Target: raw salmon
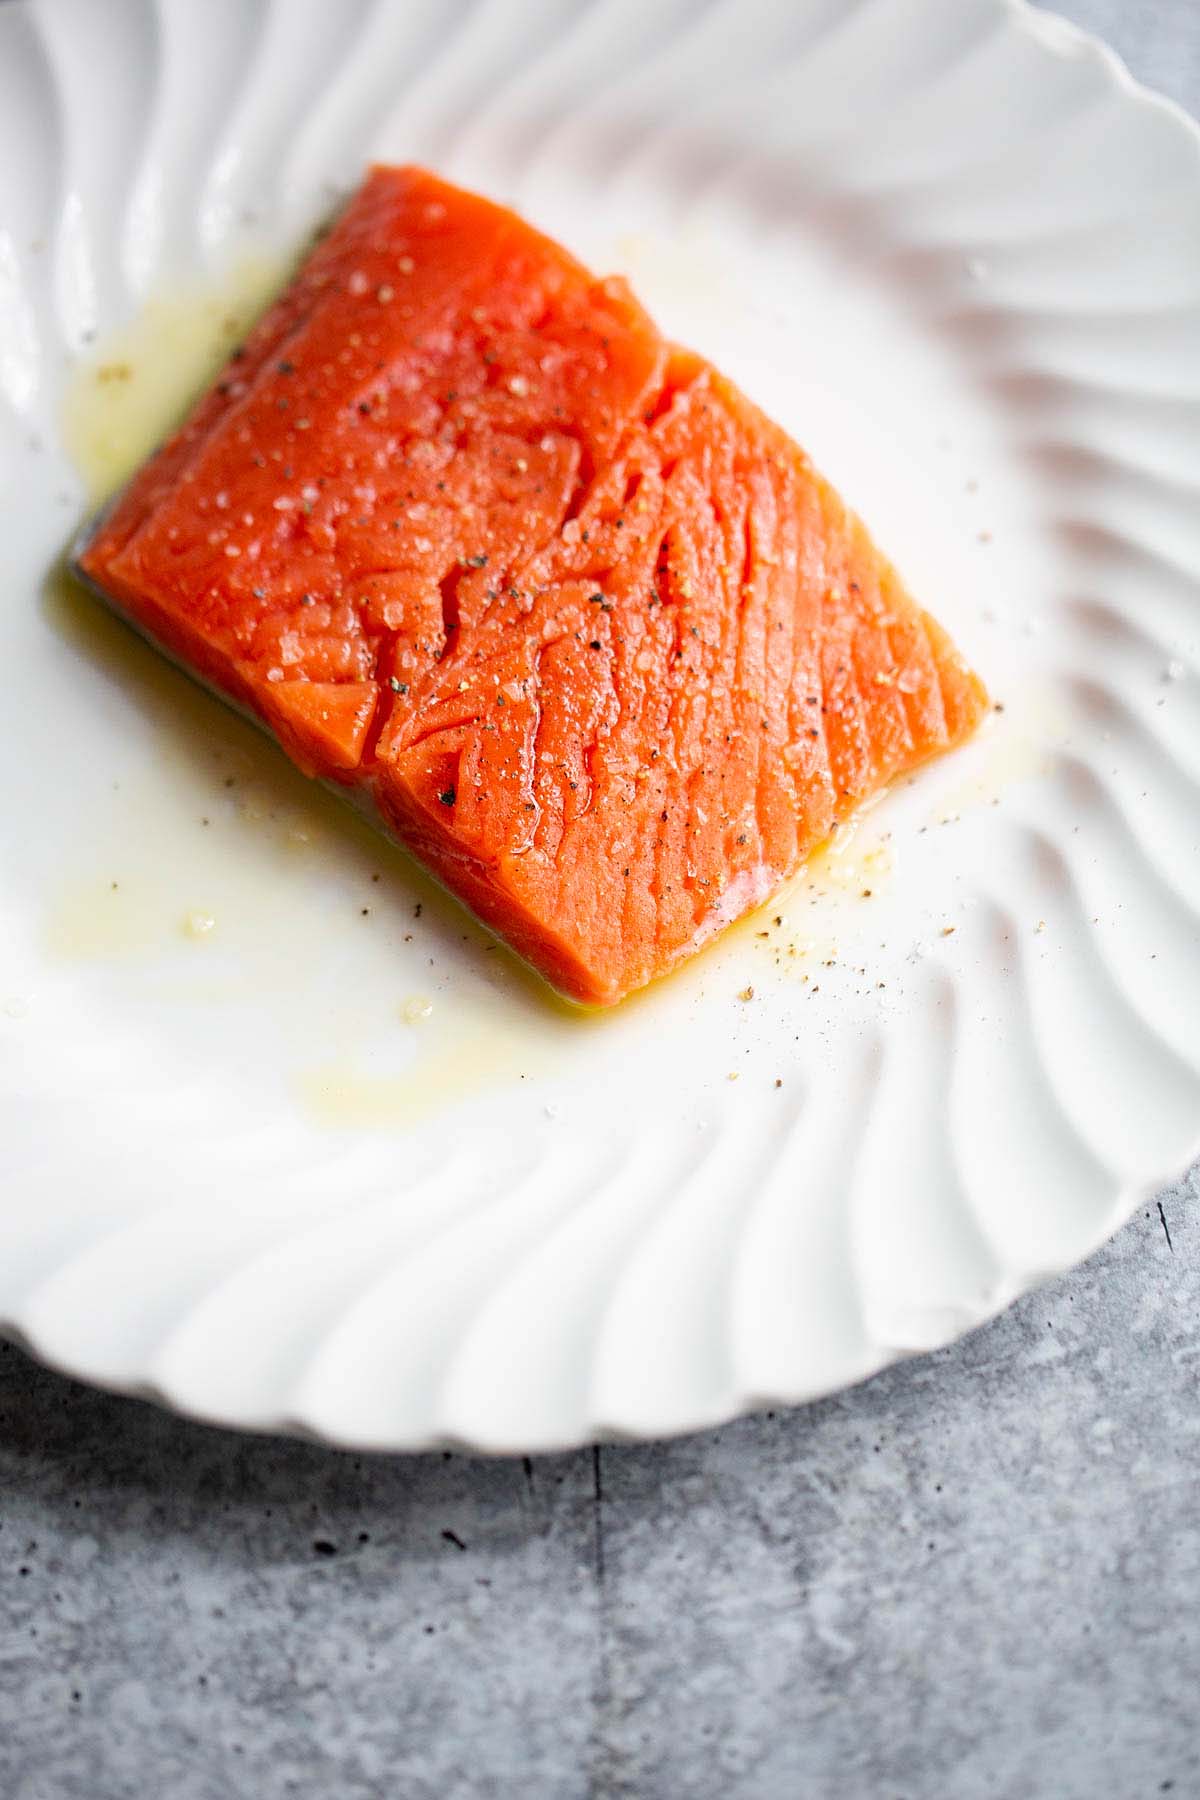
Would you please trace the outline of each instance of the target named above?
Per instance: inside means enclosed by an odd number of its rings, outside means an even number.
[[[138,626],[213,687],[257,714],[305,771],[359,790],[388,828],[500,935],[571,999],[609,1005],[663,973],[777,888],[848,813],[887,782],[964,739],[987,706],[983,686],[802,451],[707,362],[666,342],[621,280],[601,281],[512,213],[417,170],[377,167],[178,433],[137,475],[79,555],[77,568]]]

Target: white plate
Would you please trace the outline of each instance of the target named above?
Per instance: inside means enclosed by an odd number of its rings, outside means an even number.
[[[390,1448],[449,1442],[516,1450],[692,1428],[758,1404],[820,1395],[975,1325],[1038,1279],[1083,1257],[1197,1149],[1200,1097],[1200,133],[1079,33],[1007,0],[610,0],[472,4],[37,0],[0,11],[0,492],[4,492],[0,822],[0,1321],[47,1360],[214,1419]],[[418,159],[520,206],[599,268],[625,267],[666,328],[710,353],[813,450],[1005,703],[979,742],[891,797],[789,897],[671,982],[598,1024],[563,1018],[414,873],[91,605],[42,584],[86,502],[64,445],[174,377],[199,321],[213,334],[231,269],[248,254],[294,246],[371,156]],[[113,341],[112,332],[157,294],[149,326]]]

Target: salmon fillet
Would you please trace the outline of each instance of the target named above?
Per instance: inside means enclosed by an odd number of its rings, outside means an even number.
[[[81,551],[76,568],[126,616],[207,683],[259,716],[302,770],[358,791],[402,843],[566,996],[609,1005],[671,968],[785,881],[843,818],[885,784],[966,738],[987,706],[983,686],[805,454],[709,363],[668,343],[620,280],[601,281],[511,212],[414,169],[377,167],[178,432],[139,472]]]

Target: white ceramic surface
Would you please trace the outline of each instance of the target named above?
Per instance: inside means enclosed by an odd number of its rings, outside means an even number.
[[[691,1428],[757,1404],[814,1397],[970,1328],[1041,1277],[1084,1256],[1198,1147],[1200,1110],[1200,132],[1078,32],[1010,0],[456,0],[261,0],[18,0],[0,10],[0,740],[0,1324],[56,1364],[214,1419],[397,1449],[442,1442],[515,1450]],[[563,1020],[403,864],[319,804],[269,751],[77,602],[46,597],[42,583],[85,506],[60,427],[81,359],[164,285],[211,280],[248,252],[293,247],[371,157],[420,159],[519,206],[599,268],[625,267],[665,327],[713,355],[812,451],[980,667],[1003,706],[978,743],[888,799],[816,876],[677,979],[598,1025]]]

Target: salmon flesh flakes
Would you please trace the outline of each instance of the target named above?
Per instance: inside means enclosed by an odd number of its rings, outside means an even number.
[[[580,1003],[611,1004],[682,961],[739,915],[765,900],[857,805],[894,778],[966,738],[987,706],[982,685],[802,451],[709,363],[666,342],[621,280],[600,280],[510,212],[417,170],[377,167],[172,440],[136,476],[80,553],[76,567],[115,607],[209,685],[259,717],[304,771],[360,791],[392,834],[560,990]]]

